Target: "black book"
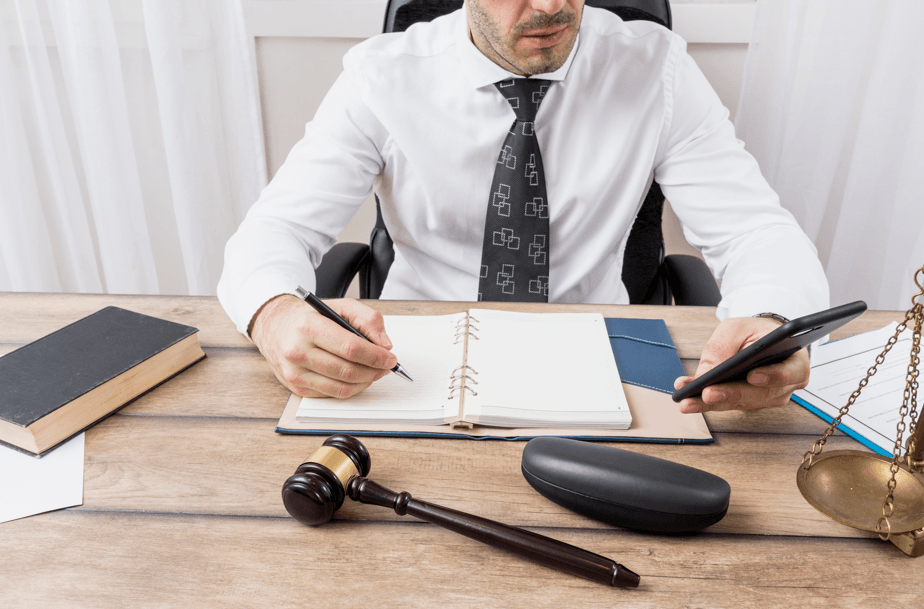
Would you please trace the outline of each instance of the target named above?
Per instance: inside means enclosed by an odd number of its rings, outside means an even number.
[[[205,357],[198,340],[196,328],[114,307],[107,307],[10,353],[0,358],[0,442],[36,456],[43,454],[123,407],[138,397]]]

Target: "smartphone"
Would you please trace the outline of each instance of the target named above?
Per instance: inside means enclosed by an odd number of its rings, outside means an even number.
[[[763,337],[678,390],[672,394],[673,401],[679,402],[685,398],[700,396],[705,387],[721,383],[745,380],[748,372],[755,368],[781,362],[799,350],[852,320],[867,310],[867,305],[863,300],[850,303],[801,317],[788,322]]]

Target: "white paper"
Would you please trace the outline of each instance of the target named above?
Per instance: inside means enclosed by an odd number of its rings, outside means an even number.
[[[84,434],[82,433],[39,458],[25,454],[4,446],[0,446],[0,523],[9,521],[40,513],[82,504],[84,465]]]
[[[386,421],[413,421],[417,424],[438,425],[458,414],[458,400],[448,400],[453,370],[462,363],[464,342],[456,338],[458,327],[467,317],[464,313],[439,316],[385,316],[384,321],[389,337],[395,345],[394,352],[398,360],[414,380],[409,382],[395,374],[388,375],[362,392],[346,400],[319,398],[303,398],[295,418],[301,422],[324,423]]]
[[[466,415],[481,423],[515,427],[539,427],[629,429],[631,416],[602,315],[583,313],[568,314],[516,313],[492,310],[471,309],[470,314],[476,319],[480,339],[469,343],[468,364],[478,372],[477,395],[467,396],[465,404]]]
[[[806,389],[798,391],[794,394],[834,419],[867,374],[888,341],[894,334],[898,324],[893,323],[884,328],[813,347],[810,382]],[[891,454],[895,443],[912,343],[911,328],[903,332],[884,360],[841,422],[845,426]],[[902,440],[903,445],[908,438],[907,427]],[[906,417],[906,427],[911,425]]]
[[[459,418],[460,375],[466,374],[465,421],[481,424],[506,427],[532,427],[628,429],[632,418],[601,314],[563,314],[521,313],[474,309],[467,313],[439,316],[385,316],[385,325],[395,346],[394,353],[415,381],[411,383],[390,374],[361,393],[346,400],[302,398],[295,420],[305,423],[361,423],[409,421],[422,425],[438,425]],[[464,340],[459,339],[469,321],[467,368],[462,371]]]

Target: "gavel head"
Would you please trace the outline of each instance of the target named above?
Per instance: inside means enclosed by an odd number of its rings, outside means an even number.
[[[282,499],[288,513],[300,522],[310,525],[318,525],[329,521],[334,513],[341,507],[345,496],[345,490],[351,478],[368,475],[371,467],[371,459],[365,446],[357,439],[349,435],[339,434],[330,437],[285,482],[282,489]]]

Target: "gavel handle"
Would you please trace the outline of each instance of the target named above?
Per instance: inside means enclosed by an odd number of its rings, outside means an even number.
[[[408,492],[397,493],[361,476],[356,476],[348,483],[348,494],[352,499],[363,503],[392,508],[399,516],[407,514],[540,564],[611,586],[628,587],[638,587],[640,578],[637,574],[607,558],[562,542],[529,531],[458,511],[414,499]]]

